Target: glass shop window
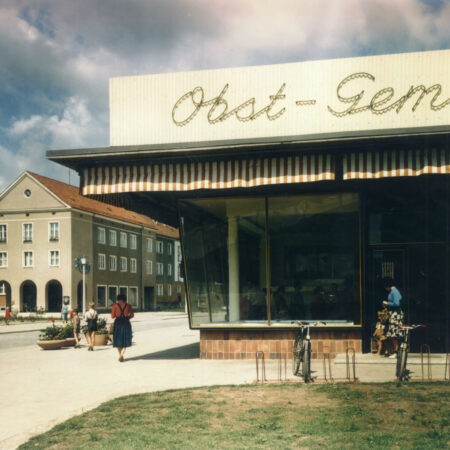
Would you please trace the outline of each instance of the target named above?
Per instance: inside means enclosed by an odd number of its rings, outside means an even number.
[[[270,299],[271,322],[289,323],[293,320],[324,321],[330,324],[358,324],[360,320],[359,281],[359,199],[358,194],[309,195],[269,198],[268,207],[269,220],[271,292]]]

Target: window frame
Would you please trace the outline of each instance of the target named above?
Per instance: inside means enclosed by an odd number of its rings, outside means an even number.
[[[33,223],[31,222],[26,222],[22,224],[22,239],[23,243],[29,243],[33,242],[33,236],[34,232],[33,228]],[[28,232],[27,234],[26,227],[29,226],[30,226],[31,233],[31,237],[27,237]]]
[[[97,242],[98,244],[105,245],[106,243],[106,229],[103,227],[101,227],[97,226]],[[101,236],[103,236],[102,240],[101,237]]]
[[[97,256],[98,262],[97,266],[98,270],[102,270],[102,271],[106,270],[106,255],[103,253],[98,253]],[[101,265],[101,261],[103,261],[103,265]]]
[[[1,264],[2,259],[0,257],[0,268],[8,268],[8,251],[1,251],[0,254],[1,256],[2,254],[6,255],[5,259],[6,263],[5,265]]]
[[[129,248],[132,250],[136,250],[137,248],[137,235],[132,233],[130,233],[129,236],[129,241],[130,243]]]
[[[60,267],[60,250],[58,249],[52,249],[50,250],[49,251],[49,259],[48,264],[49,262],[49,267]],[[52,253],[56,253],[57,255],[57,264],[52,264]]]
[[[120,248],[127,248],[128,244],[126,243],[128,242],[127,233],[121,231],[120,233],[119,240],[119,244]],[[122,239],[124,236],[124,240]]]
[[[158,283],[157,285],[156,283],[157,293],[157,297],[163,297],[164,295],[164,285],[162,283]]]
[[[51,242],[59,242],[60,238],[60,222],[58,221],[49,221],[48,226],[48,241]],[[57,232],[55,237],[52,233],[52,225],[56,225]]]
[[[117,245],[117,232],[118,231],[109,229],[108,232],[108,242],[109,246],[111,246],[116,247]],[[111,239],[112,236],[114,236],[114,239]]]
[[[7,244],[8,242],[8,224],[4,223],[5,224],[1,223],[0,222],[0,244]],[[3,228],[4,230],[4,232],[1,231]]]
[[[101,284],[97,284],[96,287],[97,303],[97,307],[102,308],[107,308],[108,306],[108,299],[107,297],[108,293],[108,289],[107,285]],[[103,288],[104,290],[104,305],[101,305],[99,302],[99,298],[100,298],[98,294],[99,290],[99,288]]]
[[[119,271],[124,273],[128,271],[128,258],[124,256],[120,256]],[[123,263],[124,261],[124,265]]]
[[[116,272],[117,272],[117,256],[115,255],[109,255],[108,260],[109,271]],[[112,266],[111,261],[115,261],[114,265],[114,269]]]
[[[130,258],[130,273],[137,273],[137,259],[135,258]]]
[[[164,253],[164,242],[162,241],[157,240],[156,243],[156,253],[159,254],[163,255]]]
[[[146,275],[153,275],[153,261],[151,260],[146,260],[145,265],[146,269]],[[150,271],[149,272],[148,267],[150,267]]]
[[[139,304],[139,298],[138,293],[139,295],[139,290],[137,286],[128,286],[128,293],[127,298],[128,304],[129,302],[132,307],[138,308]],[[131,290],[135,290],[136,292],[136,302],[134,303],[133,304],[130,300],[130,292]]]
[[[23,251],[22,260],[23,268],[34,268],[34,254],[33,250],[25,250]],[[31,264],[29,265],[26,264],[26,256],[27,254],[31,255]]]
[[[164,264],[160,262],[157,262],[156,265],[156,275],[161,276],[165,275],[164,274]]]
[[[145,239],[147,240],[146,247],[146,251],[150,253],[151,252],[153,252],[153,240],[154,239],[146,237],[148,238]]]

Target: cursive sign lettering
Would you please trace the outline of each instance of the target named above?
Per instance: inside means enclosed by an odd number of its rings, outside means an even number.
[[[361,72],[350,75],[342,80],[337,87],[337,97],[340,102],[351,105],[343,111],[337,111],[328,106],[329,112],[337,117],[343,117],[347,115],[360,113],[368,110],[374,114],[384,114],[394,109],[398,114],[407,101],[418,93],[421,93],[412,107],[412,111],[415,111],[425,96],[434,92],[430,102],[430,109],[436,112],[450,104],[450,98],[438,104],[437,103],[442,91],[442,87],[439,83],[427,88],[423,85],[415,86],[411,86],[407,93],[396,100],[389,104],[395,95],[394,89],[390,87],[382,89],[375,94],[367,105],[357,107],[364,96],[365,92],[364,89],[352,96],[346,97],[341,95],[341,91],[345,85],[358,78],[365,78],[375,83],[375,77],[369,73]]]
[[[230,111],[228,101],[224,98],[226,93],[229,88],[229,84],[226,84],[218,96],[209,100],[205,100],[205,95],[202,87],[197,87],[180,97],[172,109],[172,120],[178,126],[184,126],[194,119],[202,107],[203,108],[210,107],[207,117],[209,123],[214,124],[225,121],[234,115],[239,121],[244,122],[256,119],[265,114],[269,120],[275,120],[285,113],[286,109],[285,106],[276,112],[272,113],[272,111],[278,101],[286,99],[283,93],[286,85],[284,82],[275,95],[269,95],[270,103],[260,110],[255,112],[255,105],[256,101],[255,97],[249,99]],[[194,107],[191,113],[186,118],[176,118],[177,109],[186,101],[190,101]]]

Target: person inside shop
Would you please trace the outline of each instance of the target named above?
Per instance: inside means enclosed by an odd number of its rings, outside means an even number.
[[[274,296],[273,308],[271,308],[271,315],[273,319],[278,320],[285,320],[290,319],[287,304],[286,291],[284,286],[280,286]]]
[[[114,320],[113,337],[113,347],[118,349],[119,357],[119,362],[124,362],[124,355],[126,348],[131,346],[132,342],[132,329],[130,319],[134,317],[134,312],[131,306],[127,302],[126,296],[120,293],[117,297],[117,302],[112,306],[111,316]]]
[[[93,301],[89,303],[89,309],[90,310],[86,311],[84,319],[86,320],[87,324],[87,329],[86,338],[88,342],[88,351],[93,351],[95,343],[95,335],[98,327],[97,322],[98,318],[98,314],[95,308],[95,304]]]
[[[386,338],[393,343],[393,353],[390,357],[396,357],[399,345],[399,339],[402,336],[400,327],[403,323],[404,314],[401,308],[402,296],[399,290],[395,286],[395,281],[391,278],[383,278],[383,286],[389,294],[387,300],[382,301],[383,306],[387,307],[389,315],[388,322],[388,326],[386,332]]]

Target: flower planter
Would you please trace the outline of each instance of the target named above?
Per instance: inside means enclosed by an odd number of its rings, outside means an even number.
[[[46,341],[37,341],[37,345],[41,347],[42,349],[47,350],[57,349],[62,347],[65,346],[66,340],[50,340]]]
[[[65,342],[64,346],[66,347],[75,346],[76,343],[75,338],[67,338],[63,341]]]
[[[94,340],[94,346],[103,346],[107,345],[108,341],[108,335],[106,334],[100,334],[102,335],[96,334]],[[86,342],[87,340],[86,336],[85,334]]]

